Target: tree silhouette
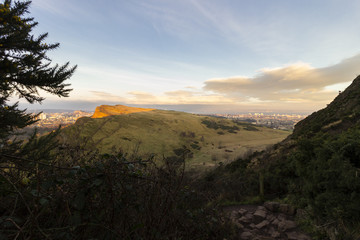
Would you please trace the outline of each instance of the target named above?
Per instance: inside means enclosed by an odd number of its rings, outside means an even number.
[[[71,77],[77,66],[70,67],[68,62],[63,65],[52,65],[51,60],[46,53],[59,47],[59,43],[50,44],[43,42],[49,34],[45,33],[36,37],[32,34],[32,30],[39,24],[32,18],[28,17],[30,1],[18,2],[20,1],[13,2],[10,0],[5,0],[0,6],[0,139],[4,139],[13,131],[18,128],[22,128],[34,122],[34,117],[23,110],[18,109],[18,103],[11,105],[8,104],[9,99],[15,95],[19,98],[24,98],[30,103],[40,103],[45,99],[38,94],[40,89],[46,92],[62,97],[67,97],[71,90],[68,84],[63,82]]]

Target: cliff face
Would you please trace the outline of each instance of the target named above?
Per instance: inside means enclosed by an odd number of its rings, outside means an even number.
[[[92,117],[90,118],[101,118],[114,115],[120,115],[134,113],[139,112],[143,112],[155,110],[156,109],[146,108],[142,108],[130,107],[122,105],[117,105],[113,106],[107,105],[103,105],[96,107],[95,111]]]

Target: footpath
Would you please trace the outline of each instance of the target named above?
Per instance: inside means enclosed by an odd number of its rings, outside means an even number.
[[[235,223],[239,230],[239,239],[244,240],[311,240],[311,237],[301,231],[294,220],[296,215],[302,214],[299,210],[297,214],[296,209],[290,205],[286,204],[282,204],[275,202],[267,202],[260,206],[254,205],[240,205],[224,207],[224,211],[231,220]]]

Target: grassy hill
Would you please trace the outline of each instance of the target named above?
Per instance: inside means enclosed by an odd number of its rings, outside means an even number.
[[[102,153],[110,153],[119,150],[130,153],[134,153],[143,156],[154,154],[158,158],[166,157],[174,155],[180,155],[183,149],[187,149],[191,151],[189,162],[189,166],[195,167],[200,166],[212,166],[222,162],[224,163],[232,161],[249,151],[262,150],[268,146],[276,143],[282,140],[289,135],[289,132],[260,127],[245,123],[239,123],[226,119],[196,115],[182,112],[158,110],[142,112],[112,116],[101,118],[81,118],[73,125],[64,129],[61,135],[63,141],[69,143],[82,145],[86,148],[96,148]]]

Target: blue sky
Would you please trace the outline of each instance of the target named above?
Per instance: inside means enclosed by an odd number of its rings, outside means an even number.
[[[68,61],[78,65],[78,70],[69,82],[74,90],[69,98],[59,98],[49,95],[42,105],[22,105],[30,108],[53,108],[92,109],[101,104],[119,104],[151,106],[194,112],[237,112],[252,111],[311,112],[324,107],[360,73],[360,33],[357,26],[360,21],[360,1],[354,0],[184,0],[61,0],[33,0],[30,13],[39,24],[34,33],[49,32],[48,42],[59,42],[61,47],[49,54],[54,63],[64,63]]]

